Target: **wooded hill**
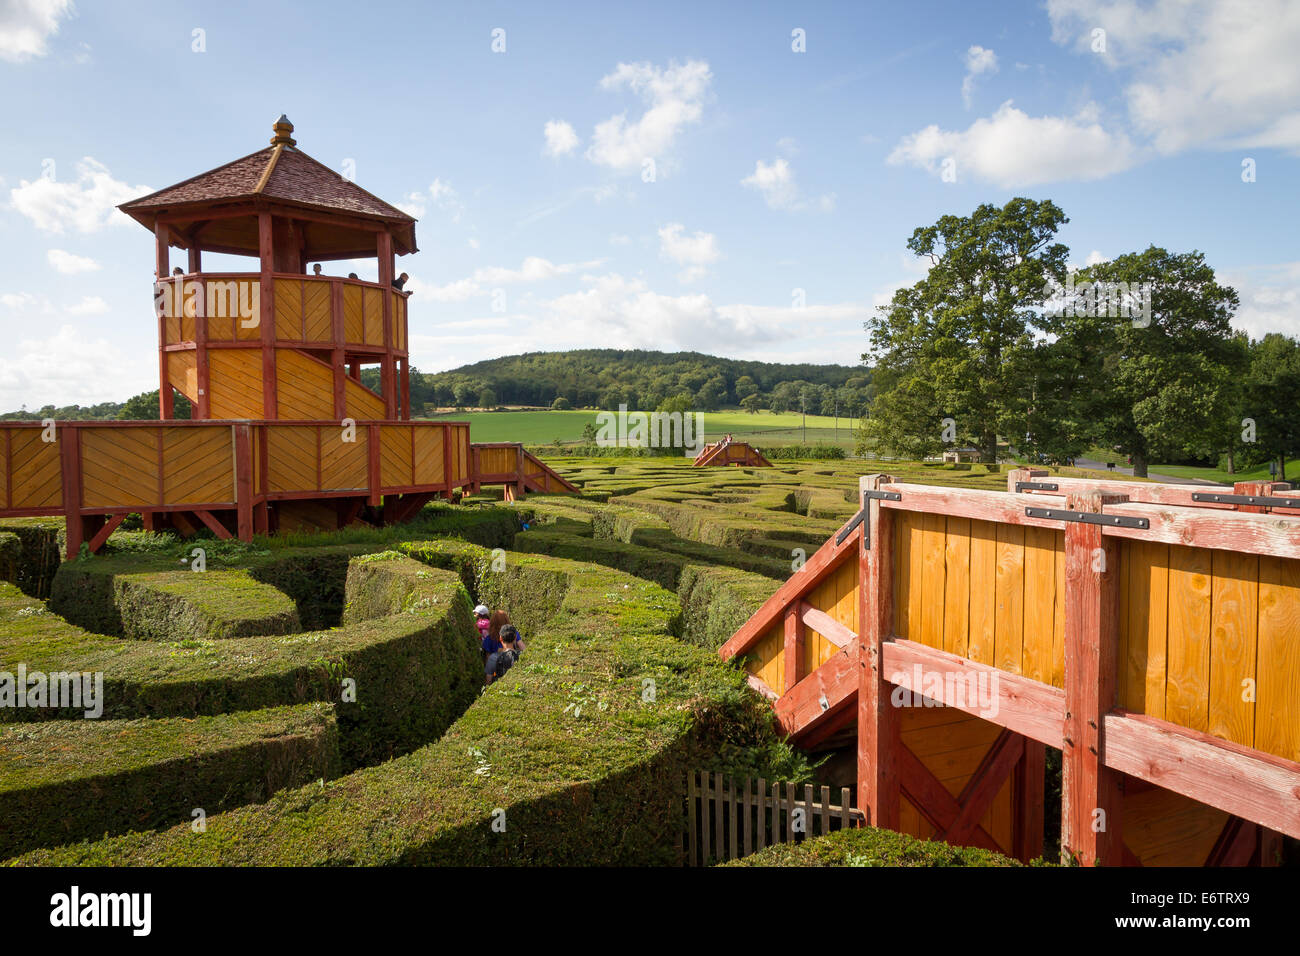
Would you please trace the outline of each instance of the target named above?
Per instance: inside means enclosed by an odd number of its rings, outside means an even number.
[[[782,364],[724,358],[696,352],[669,353],[646,350],[591,349],[550,352],[534,352],[483,361],[441,373],[429,374],[411,371],[412,405],[479,405],[479,394],[489,389],[498,404],[549,406],[559,396],[575,407],[617,408],[623,402],[633,409],[654,409],[667,399],[689,393],[697,407],[707,410],[743,402],[748,395],[773,393],[784,383],[834,388],[866,386],[868,369],[838,365]]]

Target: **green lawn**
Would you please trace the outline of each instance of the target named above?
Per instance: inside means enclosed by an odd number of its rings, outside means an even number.
[[[1240,469],[1232,474],[1220,469],[1207,467],[1160,464],[1151,464],[1148,471],[1173,477],[1202,479],[1227,484],[1244,481],[1271,480],[1267,463],[1247,469]],[[1286,465],[1287,480],[1294,482],[1300,479],[1300,459],[1290,459]],[[1276,480],[1283,480],[1280,475]]]
[[[828,416],[807,416],[806,439],[801,416],[795,413],[774,414],[766,411],[752,414],[737,410],[725,411],[704,413],[705,440],[713,441],[730,431],[734,439],[769,445],[785,445],[809,443],[835,443],[851,449],[854,441],[847,417],[837,420]],[[436,417],[471,422],[471,439],[476,442],[518,441],[528,444],[550,443],[558,439],[563,442],[575,442],[581,439],[584,426],[589,423],[599,427],[596,410],[574,410],[568,411],[536,410],[535,411],[473,412],[450,413]]]

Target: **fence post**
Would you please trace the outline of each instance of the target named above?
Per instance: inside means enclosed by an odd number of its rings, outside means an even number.
[[[688,820],[687,843],[687,866],[697,866],[697,803],[698,797],[697,782],[698,772],[690,771],[687,778],[687,804]]]
[[[763,850],[767,844],[767,795],[765,778],[760,777],[757,782],[757,834],[757,850]]]
[[[899,720],[897,711],[890,703],[889,684],[883,672],[882,643],[892,637],[893,619],[893,513],[882,507],[880,500],[861,497],[870,524],[863,531],[859,548],[859,636],[858,746],[857,763],[858,803],[871,825],[896,830],[899,825],[900,788],[896,760],[899,743]],[[875,490],[894,479],[880,473],[860,478],[860,491]]]
[[[737,841],[738,829],[737,813],[738,809],[738,803],[735,776],[728,777],[729,790],[727,802],[729,843],[728,850],[728,859],[736,859],[741,855],[738,851]]]
[[[1062,762],[1062,853],[1076,855],[1083,866],[1123,864],[1120,775],[1103,765],[1102,718],[1116,705],[1119,614],[1119,551],[1115,539],[1104,535],[1099,525],[1067,521],[1064,534],[1065,588],[1064,672],[1066,699],[1065,733]],[[1095,492],[1071,492],[1066,507],[1073,511],[1101,513],[1104,505],[1128,500],[1126,495]]]

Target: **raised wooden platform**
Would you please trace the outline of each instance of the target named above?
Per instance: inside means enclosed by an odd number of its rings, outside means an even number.
[[[363,421],[349,427],[328,421],[58,422],[50,429],[32,421],[0,425],[0,516],[63,515],[67,520],[67,554],[75,557],[84,541],[93,553],[129,512],[144,515],[147,524],[175,520],[179,526],[205,524],[218,534],[249,540],[255,532],[274,531],[282,503],[337,500],[341,523],[355,519],[365,506],[374,521],[403,520],[434,496],[448,496],[471,481],[468,423]]]
[[[506,500],[513,500],[530,491],[543,494],[578,493],[580,489],[560,475],[523,447],[522,443],[475,443],[471,447],[472,492],[477,492],[485,485],[504,485]]]
[[[709,444],[697,455],[693,462],[694,466],[721,466],[732,465],[746,467],[772,467],[771,462],[748,443],[725,440]]]
[[[902,484],[882,475],[863,478],[863,510],[813,556],[721,649],[722,657],[745,657],[752,685],[772,699],[776,719],[797,744],[814,749],[857,738],[858,802],[874,825],[995,849],[1027,860],[1042,851],[1044,746],[1063,750],[1062,848],[1084,865],[1273,865],[1284,834],[1300,838],[1300,510],[1284,484],[1242,483],[1234,488],[1061,479],[1022,469],[1009,476],[1011,494]]]

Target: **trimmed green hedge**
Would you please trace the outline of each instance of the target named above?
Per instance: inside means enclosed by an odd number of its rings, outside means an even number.
[[[28,865],[81,864],[371,864],[540,865],[673,864],[678,862],[684,819],[683,785],[687,770],[703,767],[779,778],[790,770],[774,762],[791,759],[773,735],[770,711],[745,685],[743,674],[709,651],[677,641],[670,632],[681,607],[671,592],[621,573],[543,556],[509,554],[504,572],[492,572],[486,551],[453,542],[438,542],[416,552],[472,575],[481,569],[479,600],[509,609],[528,637],[528,651],[503,680],[488,688],[443,738],[399,759],[327,782],[277,794],[270,802],[210,817],[205,834],[182,825],[157,833],[133,834],[26,855],[15,862]]]
[[[156,557],[132,555],[65,562],[55,575],[48,607],[74,625],[101,634],[147,640],[201,640],[258,635],[287,634],[302,630],[294,601],[279,589],[259,582],[244,569],[215,569],[199,573],[184,569],[160,571]]]
[[[894,831],[861,826],[808,838],[797,844],[778,844],[723,866],[795,867],[1020,867],[1021,863],[997,853],[979,848],[954,846],[946,843],[919,840]]]
[[[15,535],[21,544],[13,577],[0,574],[0,580],[10,580],[30,596],[44,598],[48,596],[51,582],[62,559],[64,535],[64,524],[61,519],[49,518],[10,518],[0,521],[0,532]]]
[[[6,531],[0,531],[0,580],[16,583],[22,561],[23,551],[22,541],[16,534]]]
[[[332,708],[321,703],[190,719],[110,721],[74,720],[21,725],[0,725],[0,858],[39,848],[128,831],[170,826],[190,819],[195,808],[211,814],[249,803],[266,801],[274,791],[338,775],[338,736]]]
[[[0,669],[13,671],[20,661],[31,670],[104,673],[105,718],[211,715],[316,700],[336,701],[344,766],[354,766],[407,751],[438,736],[465,708],[482,685],[481,660],[473,635],[471,602],[460,580],[394,554],[357,575],[347,599],[379,616],[365,620],[359,610],[347,616],[344,627],[301,634],[175,641],[139,641],[98,636],[69,624],[7,584],[0,584]],[[0,708],[0,723],[79,717],[73,710]],[[356,681],[357,702],[341,700],[344,678]],[[382,595],[402,597],[387,604]]]

